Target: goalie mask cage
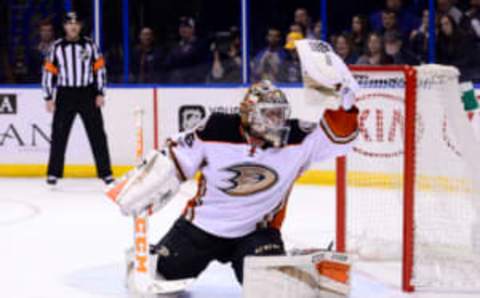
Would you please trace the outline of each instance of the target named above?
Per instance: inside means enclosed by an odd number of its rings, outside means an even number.
[[[354,253],[364,260],[402,260],[402,287],[406,292],[414,289],[480,291],[480,255],[478,249],[477,222],[480,166],[475,151],[480,151],[462,104],[458,80],[459,73],[455,68],[437,65],[427,65],[416,67],[401,66],[389,67],[351,67],[361,87],[356,99],[356,104],[359,108],[359,137],[351,154],[337,159],[337,234],[337,250]]]

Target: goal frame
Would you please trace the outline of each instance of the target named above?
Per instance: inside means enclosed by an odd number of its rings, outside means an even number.
[[[415,128],[416,108],[417,72],[414,67],[406,65],[400,65],[398,66],[350,66],[350,71],[385,72],[396,72],[403,73],[405,80],[404,100],[405,110],[405,116],[404,120],[405,124],[403,174],[403,206],[402,273],[402,289],[406,292],[413,292],[415,289],[411,282],[413,276],[414,254],[414,219],[415,187]],[[347,223],[347,184],[348,156],[337,157],[336,164],[336,249],[340,252],[346,252],[348,248],[346,247]]]

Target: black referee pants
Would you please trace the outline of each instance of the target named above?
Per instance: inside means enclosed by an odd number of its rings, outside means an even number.
[[[86,131],[94,157],[97,169],[97,175],[101,178],[106,177],[112,174],[107,142],[101,111],[96,105],[96,95],[94,89],[89,87],[67,88],[58,87],[56,101],[56,107],[53,118],[50,153],[48,168],[48,175],[59,177],[63,177],[65,154],[67,144],[70,132],[76,115],[79,114]]]

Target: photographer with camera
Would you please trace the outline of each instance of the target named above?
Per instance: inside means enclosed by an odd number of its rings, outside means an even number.
[[[239,31],[237,27],[231,27],[228,32],[220,32],[216,34],[215,40],[211,48],[213,55],[213,60],[212,67],[207,79],[208,82],[238,83],[241,82],[242,66],[241,52],[240,35]]]

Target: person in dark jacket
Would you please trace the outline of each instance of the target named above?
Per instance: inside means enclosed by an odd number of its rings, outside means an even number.
[[[131,59],[132,71],[133,75],[131,81],[141,83],[155,83],[160,81],[160,74],[162,73],[160,65],[161,65],[163,57],[161,50],[155,45],[155,38],[153,30],[148,27],[143,27],[139,35],[139,44],[135,48]]]
[[[201,41],[195,34],[195,22],[192,18],[186,17],[181,17],[180,20],[179,29],[180,41],[172,48],[167,56],[165,63],[165,67],[167,68],[169,77],[167,81],[171,83],[201,83],[205,82],[205,75],[208,71],[209,64],[207,63],[208,51],[208,45]]]
[[[367,41],[367,47],[366,51],[364,55],[360,56],[356,63],[360,65],[384,65],[393,63],[392,57],[388,55],[385,51],[383,38],[381,34],[376,32],[373,32],[369,34]]]
[[[288,55],[281,43],[282,37],[281,30],[272,27],[268,29],[266,37],[267,46],[258,52],[253,60],[253,75],[255,81],[262,80],[269,80],[272,82],[276,82],[281,81],[282,71],[283,65]]]
[[[428,56],[429,48],[428,50],[429,42],[429,9],[424,9],[422,13],[422,24],[418,28],[411,32],[410,36],[409,41],[410,48],[412,52],[416,57],[416,58],[422,62],[428,62]]]
[[[398,28],[400,32],[404,35],[408,36],[412,30],[418,27],[420,22],[418,17],[412,13],[403,6],[405,1],[401,0],[385,0],[385,4],[384,8],[388,11],[395,12],[397,19]],[[381,31],[383,26],[383,18],[384,10],[379,10],[370,15],[370,20],[373,31]]]
[[[358,59],[358,55],[353,51],[353,42],[350,34],[346,33],[342,33],[336,37],[334,45],[334,49],[337,54],[346,64],[355,64]]]
[[[388,32],[384,34],[385,49],[386,53],[391,56],[393,60],[393,64],[418,65],[420,62],[412,52],[407,48],[404,45],[402,37],[399,33],[392,31],[394,32]]]
[[[223,40],[220,38],[212,44],[213,60],[210,72],[207,77],[207,82],[222,83],[238,83],[242,82],[242,65],[241,40],[240,33],[237,27],[231,27],[228,33],[228,40]]]
[[[352,17],[351,31],[353,44],[353,51],[357,55],[361,55],[365,53],[367,40],[369,32],[369,26],[367,17],[364,15],[356,15]]]
[[[39,41],[33,48],[29,50],[29,81],[35,82],[41,79],[42,73],[42,69],[43,63],[48,54],[51,47],[55,40],[55,32],[54,27],[50,20],[46,19],[39,22],[38,27],[38,33]]]
[[[475,37],[475,41],[478,43],[476,44],[480,43],[480,0],[470,0],[470,7],[465,13],[461,23],[462,28],[463,28],[469,32]]]
[[[440,26],[439,35],[437,41],[437,62],[441,64],[452,65],[458,68],[461,74],[461,80],[474,80],[478,75],[478,54],[477,47],[472,36],[467,34],[459,28],[452,16],[449,15],[445,15],[440,18]]]

